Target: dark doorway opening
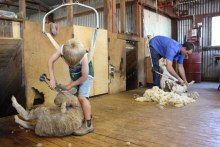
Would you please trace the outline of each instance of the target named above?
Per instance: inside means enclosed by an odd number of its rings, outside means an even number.
[[[138,88],[138,70],[137,53],[137,43],[136,41],[132,41],[128,40],[130,41],[126,41],[126,47],[125,45],[126,53],[126,90],[130,90]]]

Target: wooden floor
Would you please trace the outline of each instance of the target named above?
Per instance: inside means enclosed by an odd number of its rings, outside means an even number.
[[[50,147],[62,146],[67,147],[69,143],[73,147],[82,147],[80,146],[89,147],[94,146],[119,147],[128,146],[129,143],[131,147],[143,146],[158,147],[185,147],[183,146],[192,147],[220,147],[220,90],[217,90],[218,86],[218,83],[200,83],[198,84],[194,84],[189,91],[197,91],[200,95],[199,99],[194,103],[188,105],[182,108],[165,107],[162,109],[154,103],[142,102],[136,102],[133,98],[133,94],[137,94],[142,95],[146,89],[144,88],[113,95],[104,95],[97,97],[91,99],[93,115],[93,120],[95,129],[94,133],[89,134],[81,137],[72,136],[62,137],[39,137],[35,135],[33,131],[22,129],[21,130],[17,124],[15,124],[12,116],[0,119],[0,146],[18,147],[23,146],[33,147],[40,143],[44,146]]]

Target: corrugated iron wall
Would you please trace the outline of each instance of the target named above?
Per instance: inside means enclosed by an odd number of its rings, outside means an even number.
[[[187,2],[183,2],[178,6],[178,10],[182,11],[183,10],[188,10],[188,14],[191,15],[199,15],[204,14],[219,13],[220,11],[220,1],[218,0],[188,0]]]
[[[187,35],[188,35],[190,27],[192,23],[192,20],[190,19],[182,19],[184,20],[179,20],[178,23],[178,40],[180,43],[184,43],[185,37]]]
[[[96,25],[95,14],[93,13],[89,14],[82,15],[78,17],[75,16],[74,19],[74,24],[77,25],[91,27],[95,27]],[[103,8],[103,0],[89,0],[91,1],[87,1],[83,2],[83,4],[91,6],[97,9],[99,9],[98,13],[99,15],[100,28],[104,29],[104,19],[105,21],[103,9],[100,8]],[[126,32],[131,34],[134,33],[133,15],[134,7],[133,5],[126,5]],[[61,10],[57,10],[54,14],[55,14],[55,19],[60,18],[66,16],[66,14],[65,9],[59,9]],[[78,7],[79,6],[75,7],[74,5],[74,14],[79,14],[85,12],[89,10],[88,8]],[[116,11],[117,19],[117,24],[118,32],[120,32],[120,7],[117,7]],[[62,21],[57,24],[64,26],[66,25],[66,20]],[[117,4],[120,4],[120,2],[121,1],[117,0]],[[128,0],[125,1],[128,2]]]
[[[202,72],[203,70],[202,75],[203,80],[207,80],[218,81],[220,77],[220,60],[218,61],[217,62],[213,56],[215,54],[219,54],[220,56],[220,47],[212,47],[211,44],[211,34],[212,30],[211,26],[212,22],[212,18],[210,17],[206,17],[204,18],[203,19],[203,28],[202,35],[203,33],[202,42],[203,49],[202,52],[203,56],[202,57]]]
[[[220,54],[220,47],[211,47],[211,31],[212,19],[212,15],[218,15],[218,13],[220,17],[220,0],[194,0],[194,2],[190,1],[186,2],[180,4],[178,8],[179,12],[186,10],[188,10],[189,17],[190,16],[192,16],[192,19],[183,19],[178,21],[178,41],[182,43],[184,42],[185,35],[186,36],[189,32],[190,26],[196,25],[192,23],[194,19],[198,15],[202,16],[203,17],[202,24],[202,36],[201,40],[202,52],[202,68],[201,66],[202,72],[202,80],[217,81],[219,81],[218,80],[220,76],[220,61],[217,62],[213,56],[215,54]]]
[[[82,12],[88,12],[90,9],[84,7],[78,6],[73,6],[74,12],[74,14],[80,14],[80,16],[74,16],[74,25],[77,25],[91,27],[95,27],[96,25],[96,18],[95,13],[82,14],[84,13]],[[104,29],[104,20],[105,20],[104,16],[103,0],[91,0],[82,2],[84,4],[93,7],[98,10],[100,26],[100,28]],[[127,3],[126,6],[126,32],[130,34],[134,33],[134,22],[133,24],[134,17],[133,19],[134,6],[130,4]],[[54,15],[54,19],[59,19],[67,16],[66,12],[65,7],[62,8],[57,10],[53,13]],[[40,12],[30,16],[28,19],[32,21],[39,22],[41,22],[45,13]],[[117,0],[117,7],[116,11],[117,19],[117,24],[118,32],[120,32],[120,0]],[[65,26],[67,25],[67,21],[65,19],[60,21],[57,24],[61,26]],[[132,0],[126,0],[126,2],[130,2]]]

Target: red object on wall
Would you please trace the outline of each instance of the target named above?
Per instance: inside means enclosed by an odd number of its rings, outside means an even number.
[[[196,83],[201,82],[201,59],[202,55],[201,57],[201,52],[193,52],[193,53],[189,55],[189,58],[184,60],[184,64],[183,65],[185,70],[186,76],[188,82],[195,81]]]

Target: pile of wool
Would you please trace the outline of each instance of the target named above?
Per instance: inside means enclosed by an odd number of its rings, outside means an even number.
[[[199,94],[197,92],[186,94],[188,93],[179,94],[172,92],[166,92],[159,88],[160,87],[154,86],[153,88],[149,89],[146,90],[143,96],[144,97],[139,97],[134,100],[142,102],[146,101],[149,102],[156,102],[160,105],[164,105],[163,106],[167,105],[171,105],[177,107],[181,107],[194,102],[198,98]]]

